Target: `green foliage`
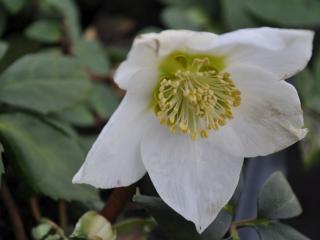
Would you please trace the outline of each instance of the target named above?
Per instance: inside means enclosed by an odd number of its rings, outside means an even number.
[[[5,53],[7,49],[7,44],[3,42],[0,42],[0,60],[2,58]]]
[[[115,93],[109,86],[97,83],[98,84],[94,84],[93,90],[89,100],[91,108],[100,118],[105,119],[109,118],[115,110],[119,104],[120,102],[119,98]]]
[[[42,223],[33,229],[32,230],[32,235],[33,239],[38,240],[44,239],[49,233],[52,229],[52,225],[51,225],[47,223]]]
[[[96,212],[92,211],[89,211],[82,216],[77,223],[75,228],[70,238],[74,240],[80,239],[87,240],[97,240],[95,239],[104,240],[115,240],[116,238],[116,233],[112,228],[111,224],[101,215]]]
[[[130,235],[130,233],[131,233],[136,229],[142,228],[142,229],[146,236],[148,234],[155,228],[156,224],[156,223],[153,218],[144,218],[146,219],[140,218],[128,218],[130,219],[126,219],[115,224],[113,227],[120,238],[124,236]]]
[[[55,20],[45,19],[43,20],[39,20],[33,23],[26,29],[25,33],[29,38],[37,40],[43,42],[50,43],[59,41],[62,37],[61,24],[57,21]]]
[[[257,25],[248,13],[248,11],[245,5],[244,1],[232,0],[221,0],[222,10],[224,23],[229,30],[233,30],[241,28],[254,27]]]
[[[0,185],[1,187],[1,182],[2,174],[6,173],[5,172],[5,168],[4,167],[2,158],[2,154],[4,151],[3,145],[0,143]]]
[[[288,182],[281,172],[276,172],[266,181],[261,190],[259,194],[258,203],[258,215],[260,218],[275,219],[280,219],[291,218],[297,216],[302,213],[302,208],[290,186]]]
[[[50,220],[45,218],[42,218],[40,221],[39,225],[33,228],[31,234],[33,239],[36,240],[68,240],[68,239],[65,235],[64,231],[56,224]]]
[[[261,0],[244,0],[247,8],[253,15],[269,23],[276,24],[282,26],[303,26],[313,25],[315,26],[320,24],[319,12],[320,10],[320,2],[316,0],[307,0],[309,1],[301,0],[267,0],[269,1]],[[237,2],[237,0],[233,0],[233,2]]]
[[[58,117],[76,126],[81,127],[88,127],[94,125],[97,117],[101,120],[105,121],[110,117],[115,110],[118,105],[119,105],[120,99],[108,85],[103,84],[99,83],[95,83],[86,102],[77,105],[71,108],[69,108],[58,114]]]
[[[4,72],[0,78],[0,101],[11,105],[44,113],[55,111],[59,111],[63,109],[71,106],[82,100],[88,94],[91,85],[81,67],[75,59],[50,53],[40,53],[25,56],[17,61]]]
[[[110,64],[103,49],[101,45],[98,41],[94,40],[87,40],[83,38],[76,41],[74,47],[74,52],[75,56],[77,56],[82,65],[93,73],[99,75],[105,75],[109,72]]]
[[[21,10],[25,4],[26,2],[26,0],[0,0],[0,4],[1,2],[5,8],[11,13],[14,14]]]
[[[5,29],[6,25],[7,21],[6,23],[6,14],[4,10],[0,7],[0,36],[2,35]]]
[[[274,222],[267,225],[256,225],[255,228],[259,234],[260,240],[311,240],[291,227],[287,225],[278,222]]]
[[[320,163],[320,130],[319,126],[320,116],[320,55],[318,54],[314,62],[312,69],[308,68],[298,74],[295,80],[295,84],[302,99],[303,106],[304,110],[305,122],[305,127],[309,129],[309,133],[303,141],[302,150],[305,166],[309,168],[314,166]]]
[[[79,15],[77,7],[74,1],[72,0],[43,0],[42,4],[46,6],[51,7],[59,13],[63,19],[63,23],[70,38],[72,41],[76,41],[79,37],[80,36],[80,32]]]
[[[178,240],[220,240],[225,234],[229,228],[232,220],[232,215],[226,211],[222,210],[214,222],[205,230],[203,234],[199,235],[196,231],[195,226],[190,222],[186,220],[163,202],[160,198],[138,195],[134,196],[134,201],[141,205],[149,211],[151,215],[155,218],[157,222],[163,230],[171,239]]]
[[[190,7],[186,9],[184,9],[177,7],[173,6],[169,6],[162,12],[161,17],[162,20],[164,24],[170,28],[177,29],[203,30],[204,29],[208,28],[210,25],[210,20],[209,18],[202,8],[198,7]]]
[[[55,128],[38,119],[33,116],[20,113],[15,114],[4,114],[0,115],[0,136],[5,147],[7,153],[11,162],[15,167],[18,176],[32,189],[36,192],[44,194],[55,199],[60,199],[86,201],[94,200],[98,199],[96,191],[88,187],[79,185],[74,185],[70,182],[73,176],[79,168],[84,158],[84,153],[79,146],[74,140]]]
[[[71,108],[66,109],[62,112],[59,113],[58,117],[70,123],[75,126],[82,127],[86,127],[94,125],[95,121],[95,119],[90,110],[87,106],[83,104],[79,104]]]

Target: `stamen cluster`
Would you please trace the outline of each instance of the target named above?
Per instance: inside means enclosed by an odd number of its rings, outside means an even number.
[[[225,125],[228,119],[233,119],[232,108],[240,105],[241,101],[241,94],[233,82],[229,73],[225,72],[220,72],[213,68],[208,58],[194,58],[189,65],[187,61],[182,55],[175,59],[181,64],[181,68],[174,73],[166,76],[161,76],[159,85],[154,91],[154,111],[159,118],[161,124],[166,124],[174,134],[178,130],[191,136],[195,140],[200,136],[207,139],[209,130],[216,130],[220,127]]]

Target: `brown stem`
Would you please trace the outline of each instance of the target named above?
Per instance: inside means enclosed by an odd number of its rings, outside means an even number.
[[[68,220],[66,207],[66,202],[62,200],[59,200],[58,205],[59,219],[59,223],[62,229],[66,229],[67,224]]]
[[[35,221],[38,222],[40,221],[41,217],[41,213],[39,207],[39,205],[37,199],[38,198],[32,197],[30,199],[30,205],[32,213],[33,216]]]
[[[126,205],[129,200],[131,199],[135,192],[135,185],[133,185],[126,187],[122,187],[114,189],[111,194],[105,205],[105,206],[101,211],[100,213],[107,219],[112,223],[115,222],[115,221]]]
[[[13,198],[6,184],[4,182],[0,190],[0,194],[3,202],[8,212],[12,225],[14,231],[15,237],[16,240],[27,240],[26,234],[24,228],[24,227],[20,214]]]

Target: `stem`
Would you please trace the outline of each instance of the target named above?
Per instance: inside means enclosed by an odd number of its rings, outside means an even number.
[[[247,219],[236,221],[234,221],[231,225],[229,232],[232,237],[232,239],[236,240],[240,239],[240,238],[237,232],[237,228],[247,227],[251,227],[255,225],[264,224],[266,224],[270,222],[268,221],[270,220],[261,218],[262,219],[257,219],[251,218],[253,219]]]
[[[129,200],[131,199],[135,192],[135,185],[133,185],[126,187],[122,187],[114,189],[111,194],[105,205],[105,207],[101,210],[100,214],[102,215],[108,220],[112,223],[115,222],[115,221],[122,211],[126,205]]]
[[[30,205],[33,217],[36,222],[40,222],[41,217],[41,213],[39,209],[39,205],[37,199],[38,198],[32,197],[30,199]]]
[[[3,202],[8,212],[12,225],[14,231],[15,237],[16,240],[27,240],[26,234],[25,232],[23,223],[19,212],[12,195],[11,194],[6,184],[4,182],[0,190],[0,194]]]
[[[58,205],[59,221],[59,223],[62,229],[66,229],[67,224],[68,220],[66,208],[66,202],[62,200],[59,200]]]

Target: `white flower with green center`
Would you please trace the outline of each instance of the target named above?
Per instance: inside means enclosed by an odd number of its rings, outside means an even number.
[[[304,68],[311,57],[313,35],[312,31],[265,28],[246,29],[220,35],[204,32],[197,32],[181,30],[171,30],[141,35],[136,38],[126,60],[119,67],[115,75],[115,82],[127,92],[121,104],[111,118],[91,149],[84,164],[74,178],[75,183],[87,183],[99,188],[111,188],[130,185],[138,180],[147,172],[160,196],[171,207],[185,218],[195,223],[199,233],[203,232],[230,199],[237,185],[244,157],[262,156],[276,152],[287,147],[303,138],[307,132],[303,127],[303,118],[299,98],[295,88],[284,80],[290,77]]]

